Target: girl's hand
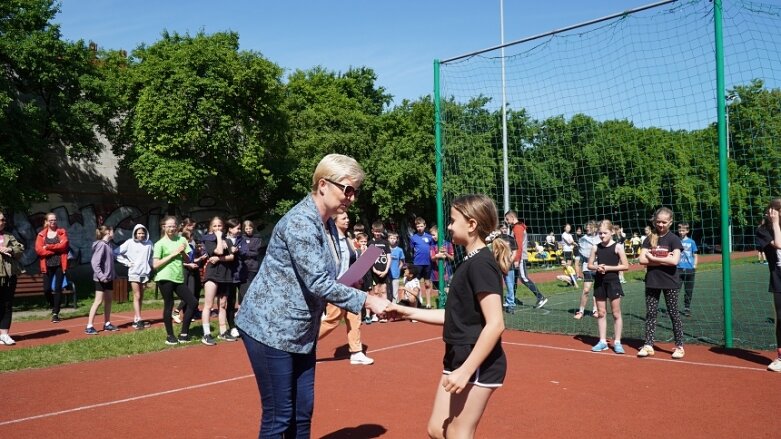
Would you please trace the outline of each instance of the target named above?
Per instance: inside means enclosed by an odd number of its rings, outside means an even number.
[[[208,262],[214,265],[218,262],[219,262],[219,257],[217,256],[211,256],[210,258],[209,256]]]
[[[442,379],[441,383],[445,390],[450,393],[459,394],[466,386],[470,377],[462,368],[459,368],[453,371],[448,375],[444,375]]]
[[[769,208],[767,214],[769,221],[773,224],[779,223],[779,211],[775,209],[771,208]]]

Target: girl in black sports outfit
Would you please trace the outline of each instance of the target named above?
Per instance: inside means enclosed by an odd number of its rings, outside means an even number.
[[[653,215],[654,230],[642,244],[639,262],[647,267],[645,295],[646,299],[646,314],[645,343],[638,353],[638,357],[654,356],[654,342],[660,296],[664,296],[667,308],[672,324],[675,346],[672,356],[673,359],[682,359],[685,354],[683,346],[683,332],[682,323],[678,311],[678,294],[682,283],[677,273],[677,267],[683,247],[681,240],[678,236],[670,232],[670,227],[673,221],[673,213],[669,208],[661,207]]]
[[[428,425],[428,435],[434,438],[455,437],[472,438],[492,392],[502,385],[507,369],[506,358],[501,346],[501,335],[504,329],[502,310],[502,279],[511,267],[510,249],[503,240],[495,240],[489,250],[484,239],[497,227],[497,210],[492,200],[485,195],[467,195],[455,199],[451,204],[449,229],[454,243],[464,246],[467,254],[452,276],[448,298],[444,310],[419,309],[392,304],[387,309],[406,318],[443,326],[443,339],[445,343],[444,366]]]
[[[600,239],[600,243],[592,248],[592,252],[588,261],[588,269],[595,273],[594,297],[598,311],[597,315],[598,330],[600,339],[598,343],[592,347],[592,351],[597,352],[608,350],[607,337],[606,304],[609,299],[614,320],[614,339],[613,346],[616,354],[625,354],[621,341],[623,323],[620,305],[621,299],[624,295],[621,285],[619,274],[630,267],[625,252],[624,245],[613,240],[613,226],[609,220],[604,220],[600,223],[598,235]]]

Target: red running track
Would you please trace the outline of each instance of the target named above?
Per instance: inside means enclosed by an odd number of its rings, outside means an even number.
[[[627,355],[589,352],[592,341],[576,337],[507,331],[503,338],[510,368],[505,385],[494,394],[476,434],[480,438],[567,438],[684,437],[691,438],[738,437],[774,437],[781,428],[781,420],[771,413],[781,404],[781,376],[764,370],[772,354],[689,345],[684,361],[670,360],[671,345],[661,344],[655,358],[639,359],[634,356],[639,344],[628,341]],[[258,392],[241,343],[222,343],[211,348],[197,343],[150,354],[0,374],[3,404],[0,413],[0,438],[56,437],[61,438],[107,437],[116,438],[256,438],[260,414]],[[313,438],[425,438],[425,427],[441,365],[440,328],[404,322],[363,326],[363,340],[376,363],[371,366],[351,366],[346,359],[346,336],[339,329],[319,344]],[[22,344],[60,339],[61,334],[45,338],[29,338]],[[79,329],[67,333],[79,337],[84,325],[73,322]],[[20,330],[39,321],[13,325]]]

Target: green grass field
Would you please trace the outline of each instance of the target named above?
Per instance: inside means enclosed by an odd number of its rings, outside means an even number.
[[[774,314],[771,294],[767,292],[768,280],[768,269],[766,265],[753,264],[748,260],[734,260],[732,266],[733,346],[737,348],[775,350]],[[544,308],[539,310],[533,308],[534,298],[526,287],[520,286],[520,299],[525,304],[517,308],[515,315],[507,315],[506,324],[508,328],[539,332],[545,332],[592,336],[597,337],[596,320],[590,316],[591,298],[588,303],[586,316],[579,321],[572,318],[578,307],[581,289],[563,287],[557,282],[537,285],[550,299]],[[701,343],[723,346],[725,342],[724,333],[724,315],[721,265],[717,263],[704,264],[698,269],[692,303],[692,317],[682,317],[686,343]],[[621,304],[624,324],[623,339],[643,340],[645,328],[645,304],[643,271],[626,273],[627,283],[623,285],[625,294]],[[661,300],[656,335],[656,341],[667,342],[673,339],[670,319],[666,304]],[[608,337],[612,339],[613,329],[612,316],[608,312]],[[683,310],[683,290],[679,297],[679,309]]]

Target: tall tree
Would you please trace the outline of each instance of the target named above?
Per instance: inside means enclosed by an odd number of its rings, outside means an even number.
[[[60,9],[52,0],[7,0],[0,3],[0,134],[0,205],[23,208],[35,200],[45,199],[46,188],[55,187],[59,177],[58,171],[66,157],[90,161],[95,160],[102,147],[97,136],[107,128],[109,120],[116,112],[113,101],[109,98],[98,70],[100,62],[97,54],[83,43],[62,41],[59,26],[50,22]]]
[[[286,110],[290,116],[291,144],[287,162],[289,169],[285,186],[293,189],[279,205],[278,210],[283,211],[311,189],[311,177],[316,165],[323,156],[330,153],[339,153],[351,156],[362,163],[367,172],[367,179],[357,203],[360,211],[372,217],[377,210],[372,201],[372,181],[374,169],[366,166],[368,156],[377,153],[377,138],[382,110],[390,101],[390,97],[382,87],[375,86],[376,76],[372,69],[354,68],[343,74],[327,70],[321,67],[316,67],[309,70],[298,70],[290,75],[287,86]]]
[[[287,120],[282,109],[284,90],[281,80],[282,69],[256,52],[239,51],[239,35],[232,32],[190,35],[164,32],[157,43],[137,48],[124,77],[126,110],[114,146],[115,152],[134,174],[140,187],[156,198],[172,203],[209,193],[231,203],[231,209],[240,214],[270,205],[278,180],[275,170],[285,153]]]

